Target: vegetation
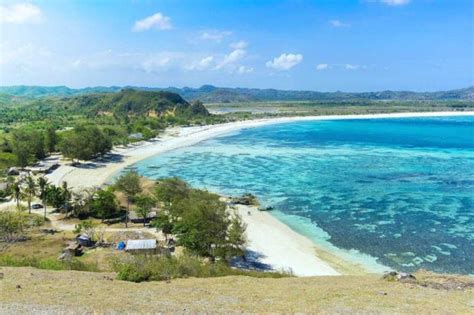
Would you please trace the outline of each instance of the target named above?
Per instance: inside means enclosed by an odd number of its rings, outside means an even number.
[[[218,195],[190,187],[184,182],[176,177],[159,181],[156,186],[155,194],[156,198],[164,203],[164,211],[151,225],[164,229],[164,233],[176,235],[179,244],[194,254],[204,257],[208,257],[213,260],[217,258],[228,261],[235,256],[243,255],[243,250],[246,242],[245,237],[245,226],[237,215],[228,213],[225,203],[220,200]]]
[[[127,209],[125,222],[127,228],[128,226],[130,208],[130,205],[136,195],[142,191],[140,183],[140,178],[137,172],[131,171],[124,174],[119,177],[115,184],[115,188],[125,194],[127,199]]]
[[[176,257],[163,256],[159,257],[135,256],[117,257],[112,260],[113,270],[117,272],[117,279],[136,282],[168,280],[178,278],[186,278],[190,277],[203,278],[236,275],[241,275],[265,278],[279,278],[289,276],[287,274],[272,272],[266,272],[248,271],[231,268],[227,264],[220,262],[209,264],[203,263],[201,259],[187,255]]]

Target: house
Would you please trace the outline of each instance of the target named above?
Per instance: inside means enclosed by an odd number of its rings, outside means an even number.
[[[157,211],[151,211],[147,216],[145,220],[144,219],[143,217],[139,216],[138,215],[135,211],[130,211],[129,216],[129,218],[130,222],[135,223],[148,223],[154,219],[155,219],[157,215]]]
[[[141,133],[133,133],[129,135],[128,138],[132,140],[139,140],[143,139],[143,134]]]
[[[93,246],[94,243],[90,237],[86,235],[78,235],[76,238],[77,243],[82,246],[87,247]]]
[[[125,251],[128,252],[135,254],[156,254],[158,249],[157,247],[157,243],[156,239],[146,239],[142,240],[127,240],[126,243],[125,247]]]
[[[15,167],[10,167],[7,172],[7,175],[10,176],[16,176],[20,175],[20,174],[19,170]]]

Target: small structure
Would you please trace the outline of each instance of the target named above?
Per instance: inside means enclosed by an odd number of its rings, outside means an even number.
[[[125,248],[125,251],[134,254],[156,254],[157,252],[157,243],[156,239],[145,239],[143,240],[127,240]]]
[[[19,170],[15,167],[10,167],[7,172],[7,175],[10,176],[16,176],[20,175],[20,174]]]
[[[143,134],[141,133],[133,133],[129,135],[128,138],[132,140],[142,140],[143,138]]]
[[[94,244],[94,243],[89,236],[85,235],[78,235],[76,238],[77,243],[82,246],[87,247],[93,246]]]
[[[135,223],[148,223],[157,217],[157,213],[156,211],[152,211],[148,214],[146,218],[136,215],[138,214],[134,211],[130,211],[129,216],[129,218],[130,222]]]

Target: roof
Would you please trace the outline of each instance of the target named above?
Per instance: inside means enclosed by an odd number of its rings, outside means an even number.
[[[146,239],[144,240],[127,240],[125,250],[138,250],[155,249],[157,246],[156,239]]]

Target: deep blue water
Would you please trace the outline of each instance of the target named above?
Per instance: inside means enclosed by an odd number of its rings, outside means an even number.
[[[203,142],[197,145],[145,160],[136,165],[140,173],[151,178],[179,176],[197,186],[232,195],[248,192],[254,193],[265,203],[278,208],[277,217],[318,242],[318,235],[342,250],[354,250],[377,258],[380,263],[398,270],[410,271],[420,268],[441,272],[474,274],[474,117],[446,117],[442,118],[425,118],[346,120],[300,122],[270,125],[243,130],[237,133]],[[305,227],[299,228],[299,222],[306,222]]]

